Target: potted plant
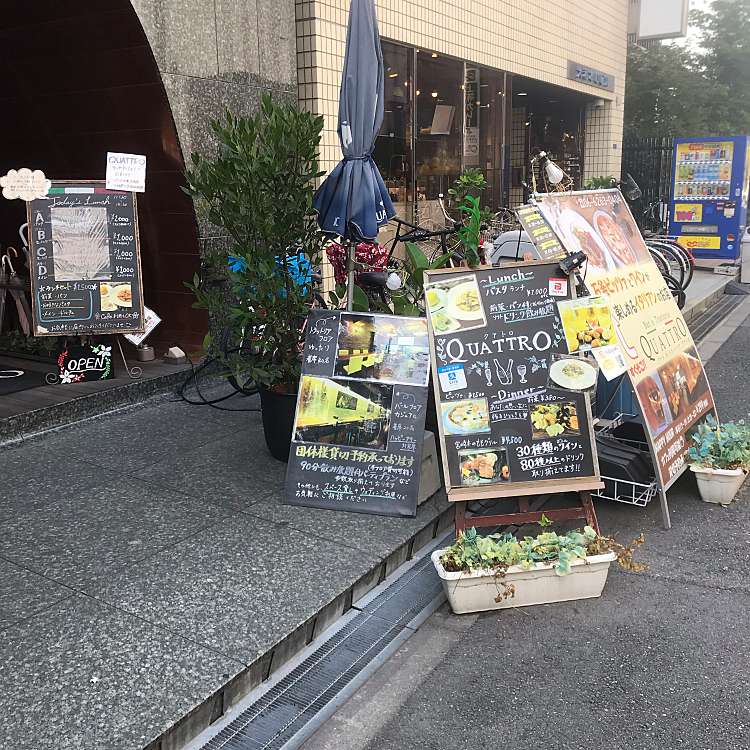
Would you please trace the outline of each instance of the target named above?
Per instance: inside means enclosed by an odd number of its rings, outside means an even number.
[[[600,596],[606,581],[610,564],[617,559],[623,568],[637,572],[645,567],[632,561],[633,549],[643,543],[642,535],[626,548],[612,538],[599,536],[594,529],[587,526],[584,530],[558,534],[552,531],[543,531],[535,537],[518,538],[509,533],[479,536],[474,528],[464,531],[450,547],[433,552],[432,561],[443,583],[444,590],[453,611],[457,614],[596,597]]]
[[[750,467],[750,429],[743,421],[719,424],[710,413],[705,422],[698,426],[692,437],[693,444],[689,448],[690,469],[695,473],[700,495],[703,501],[727,505],[732,501],[745,479]]]
[[[187,192],[196,198],[208,222],[222,228],[231,242],[223,259],[229,289],[218,289],[196,277],[189,286],[196,294],[196,304],[226,320],[236,351],[224,349],[225,364],[238,380],[253,380],[260,392],[265,439],[273,456],[283,461],[288,458],[301,365],[305,319],[315,297],[311,271],[320,264],[325,240],[317,224],[312,204],[315,178],[319,177],[318,149],[323,119],[288,104],[276,104],[268,94],[262,100],[260,110],[253,118],[236,117],[227,112],[223,121],[214,121],[211,125],[219,144],[219,156],[209,158],[194,153],[187,174]],[[211,347],[210,335],[204,343],[204,348]]]

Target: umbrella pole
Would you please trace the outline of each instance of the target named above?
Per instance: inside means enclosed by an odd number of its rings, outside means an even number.
[[[354,259],[352,249],[353,244],[349,238],[344,240],[344,245],[347,262],[347,296],[346,309],[351,312],[353,310],[354,292],[354,281],[355,277],[354,270]]]

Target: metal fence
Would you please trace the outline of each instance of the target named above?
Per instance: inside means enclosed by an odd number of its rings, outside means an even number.
[[[669,202],[671,188],[673,149],[673,139],[669,136],[661,137],[635,138],[626,138],[623,144],[622,175],[630,173],[641,188],[643,195],[639,205],[633,207],[636,218],[643,228],[658,231],[660,223],[664,223],[666,216],[666,207]]]

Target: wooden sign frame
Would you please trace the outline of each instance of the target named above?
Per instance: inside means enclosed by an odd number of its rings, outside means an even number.
[[[540,521],[543,514],[552,521],[583,519],[598,532],[599,528],[590,492],[605,488],[600,476],[591,406],[588,394],[583,394],[586,408],[589,443],[591,447],[594,475],[590,477],[517,482],[502,486],[497,484],[474,487],[452,487],[450,477],[450,470],[447,457],[443,424],[440,418],[440,385],[437,379],[437,363],[435,347],[435,334],[428,314],[429,341],[433,380],[433,392],[438,419],[441,460],[448,501],[456,503],[456,532],[463,531],[466,526],[466,506],[468,502],[485,500],[518,499],[519,512],[471,517],[471,525],[482,527],[515,524],[535,523]],[[544,510],[532,510],[529,505],[529,496],[568,493],[579,493],[581,505],[567,508]],[[441,269],[424,272],[425,284],[443,275],[476,273],[493,267],[480,267],[476,269],[460,268]],[[554,261],[535,260],[510,263],[497,266],[498,270],[551,265]],[[569,284],[574,284],[574,279],[569,276]]]
[[[29,268],[31,279],[32,325],[33,336],[113,335],[128,333],[143,333],[145,324],[144,311],[145,304],[143,290],[141,252],[137,198],[136,193],[124,191],[109,191],[113,193],[126,193],[131,196],[133,208],[133,224],[135,255],[134,261],[136,269],[138,288],[138,310],[140,318],[140,325],[132,328],[88,328],[81,326],[74,331],[54,332],[37,332],[38,313],[36,300],[38,283],[36,275],[36,241],[34,237],[32,215],[32,207],[33,201],[27,202],[26,209],[27,213],[29,250],[30,257]],[[52,180],[52,187],[80,186],[105,187],[105,180],[63,180]]]

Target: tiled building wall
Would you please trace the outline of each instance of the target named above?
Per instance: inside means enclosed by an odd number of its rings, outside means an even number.
[[[587,117],[591,126],[585,151],[593,160],[585,165],[585,175],[619,172],[622,129],[628,10],[627,0],[601,0],[594,4],[587,0],[376,0],[381,37],[432,50],[461,59],[580,91],[610,102],[601,110],[593,111]],[[321,154],[324,169],[332,169],[340,155],[336,132],[339,82],[344,52],[349,0],[296,0],[298,88],[300,102],[313,111],[324,115],[326,121]],[[616,76],[615,92],[611,93],[567,80],[567,63],[570,59]]]

